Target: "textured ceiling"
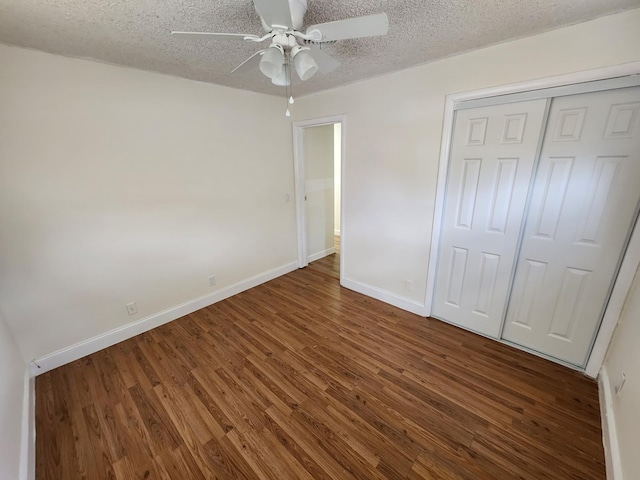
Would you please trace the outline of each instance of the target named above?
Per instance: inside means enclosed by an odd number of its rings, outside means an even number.
[[[169,36],[171,30],[264,34],[251,0],[0,0],[0,43],[28,47],[66,56],[86,58],[264,93],[281,94],[283,87],[276,87],[256,69],[254,74],[230,75],[232,69],[261,47],[256,43],[186,39]],[[342,66],[328,74],[317,74],[305,83],[294,78],[294,90],[297,95],[308,94],[486,46],[534,34],[640,6],[640,0],[310,0],[303,26],[386,11],[390,24],[388,36],[343,41],[326,48],[327,52],[342,62]]]

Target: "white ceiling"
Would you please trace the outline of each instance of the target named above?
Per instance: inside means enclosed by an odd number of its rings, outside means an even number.
[[[229,71],[261,47],[254,43],[184,39],[169,36],[170,30],[180,30],[264,34],[251,0],[167,0],[155,2],[151,0],[0,0],[0,43],[22,46],[68,56],[85,58],[270,94],[281,94],[284,87],[276,87],[258,71],[253,74],[231,75]],[[388,14],[390,24],[388,36],[338,42],[325,50],[342,62],[342,66],[327,75],[317,74],[307,82],[293,81],[296,95],[308,94],[486,46],[534,34],[640,6],[640,0],[310,0],[304,26],[329,21],[381,12]]]

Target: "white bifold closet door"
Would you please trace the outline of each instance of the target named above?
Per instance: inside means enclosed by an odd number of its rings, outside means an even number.
[[[521,227],[547,100],[536,100],[524,102],[462,110],[456,113],[442,227],[432,315],[475,331],[495,337],[499,336],[507,301],[518,245]]]
[[[640,197],[640,87],[554,98],[552,103],[539,163],[533,182],[533,189],[502,338],[576,365],[584,365],[608,299],[627,240],[635,219]]]

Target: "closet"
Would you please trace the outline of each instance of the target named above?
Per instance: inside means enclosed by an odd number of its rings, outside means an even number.
[[[567,95],[537,94],[535,99],[515,101],[519,97],[505,98],[505,103],[457,109],[454,121],[433,299],[432,316],[488,336],[494,337],[579,367],[585,365],[631,232],[635,224],[640,198],[640,86]]]

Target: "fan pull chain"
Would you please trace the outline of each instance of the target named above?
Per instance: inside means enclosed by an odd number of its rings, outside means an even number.
[[[290,117],[291,113],[288,106],[294,103],[293,94],[293,90],[291,81],[290,60],[290,56],[285,63],[284,67],[285,69],[285,78],[286,76],[285,85],[285,96],[287,99],[287,108],[285,114],[286,117]]]

